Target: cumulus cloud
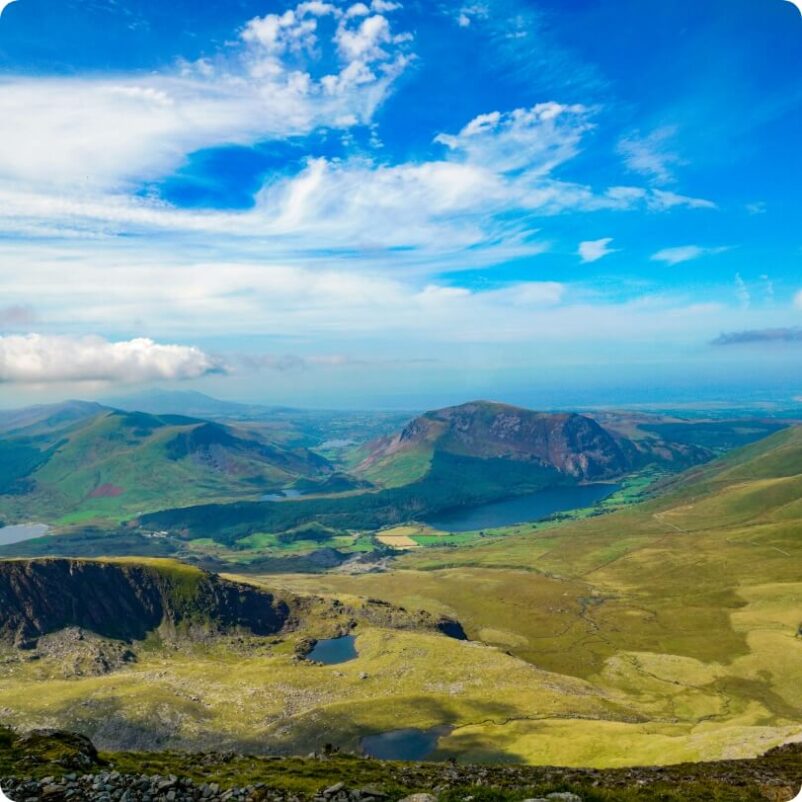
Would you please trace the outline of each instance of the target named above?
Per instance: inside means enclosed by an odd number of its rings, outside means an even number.
[[[469,163],[485,165],[500,173],[525,169],[529,175],[546,173],[576,155],[583,134],[593,126],[589,119],[591,110],[581,104],[567,105],[548,101],[529,108],[519,108],[507,113],[495,111],[474,117],[457,135],[439,134],[434,140],[447,146],[457,158]]]
[[[585,241],[581,242],[578,249],[578,253],[583,263],[591,263],[597,261],[610,254],[617,252],[617,250],[609,247],[614,238],[609,237],[591,241]]]
[[[796,327],[781,327],[768,329],[750,330],[722,333],[710,344],[719,346],[726,345],[761,344],[796,343],[802,343],[802,328]]]
[[[688,245],[663,249],[655,253],[651,256],[651,260],[661,262],[670,265],[674,265],[697,259],[704,256],[719,254],[725,252],[730,249],[728,246],[706,247],[695,245]]]
[[[98,382],[136,383],[160,380],[178,380],[195,379],[207,374],[222,371],[224,366],[219,361],[192,346],[158,344],[150,339],[139,338],[126,341],[112,342],[96,336],[81,337],[49,336],[30,334],[22,336],[0,336],[0,383],[34,384],[53,383]]]

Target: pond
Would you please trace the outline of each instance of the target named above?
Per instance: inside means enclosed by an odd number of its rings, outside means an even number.
[[[426,759],[430,754],[436,750],[440,737],[448,733],[450,728],[446,726],[438,726],[428,730],[424,730],[412,728],[390,731],[361,738],[360,746],[366,755],[376,758],[386,760],[418,761]]]
[[[307,655],[307,659],[312,660],[329,665],[343,663],[355,659],[358,655],[355,645],[355,636],[348,635],[335,638],[318,640],[311,652]]]
[[[440,514],[426,520],[427,524],[436,529],[447,532],[466,532],[512,525],[544,519],[556,513],[589,507],[611,495],[619,489],[621,485],[609,483],[598,483],[582,485],[562,486],[544,489],[535,493],[480,505],[460,508]]]
[[[44,524],[30,523],[32,524],[23,524],[0,527],[0,546],[14,544],[41,537],[47,534],[49,527]]]
[[[266,494],[261,497],[260,501],[282,501],[300,497],[304,494],[296,489],[290,488],[286,488],[276,492]]]

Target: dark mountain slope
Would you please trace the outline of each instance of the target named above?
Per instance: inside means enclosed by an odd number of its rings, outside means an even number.
[[[288,622],[290,610],[287,604],[264,591],[224,580],[217,576],[170,561],[97,561],[47,559],[0,562],[0,640],[23,643],[68,627],[80,627],[104,637],[141,640],[150,632],[164,626],[171,630],[199,628],[213,632],[231,632],[241,629],[258,636],[278,632]]]
[[[261,586],[239,583],[171,559],[103,559],[91,560],[48,558],[0,561],[0,643],[32,648],[45,636],[76,628],[101,638],[139,642],[155,631],[166,637],[199,639],[222,635],[264,636],[299,630],[311,645],[322,634],[340,634],[363,622],[395,629],[418,629],[435,632],[457,639],[466,638],[461,624],[454,619],[368,600],[353,608],[336,600],[285,593],[279,597]]]

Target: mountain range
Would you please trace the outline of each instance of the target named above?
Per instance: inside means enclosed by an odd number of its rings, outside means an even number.
[[[98,519],[119,520],[146,510],[187,503],[203,498],[227,499],[258,496],[304,478],[313,484],[335,473],[328,460],[303,448],[290,448],[271,442],[251,432],[216,422],[175,415],[156,415],[110,409],[91,404],[73,403],[4,415],[0,420],[0,518],[8,521],[36,519],[48,523],[73,523]]]
[[[62,530],[96,524],[110,531],[125,523],[128,530],[166,530],[183,538],[209,538],[229,545],[260,532],[279,534],[301,528],[306,543],[310,525],[317,527],[314,540],[330,540],[333,534],[370,530],[427,517],[441,511],[533,492],[547,487],[614,480],[649,468],[672,472],[707,461],[717,454],[715,439],[748,442],[785,425],[774,421],[735,425],[731,422],[699,423],[650,417],[594,416],[573,413],[533,411],[496,402],[478,401],[424,413],[394,432],[386,432],[393,419],[364,417],[364,441],[332,440],[340,431],[358,432],[358,417],[314,418],[310,412],[224,403],[198,393],[157,393],[132,399],[154,411],[122,410],[83,400],[0,413],[0,522],[40,521]],[[224,417],[205,419],[166,410],[212,411]],[[226,419],[225,414],[242,413],[259,409],[260,419]],[[281,427],[296,426],[291,437]],[[314,448],[296,444],[303,438]]]

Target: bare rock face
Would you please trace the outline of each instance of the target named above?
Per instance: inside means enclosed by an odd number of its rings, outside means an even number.
[[[141,640],[156,629],[193,636],[242,630],[255,635],[267,635],[280,631],[289,619],[290,611],[286,603],[259,589],[224,580],[215,575],[174,564],[122,562],[66,559],[0,561],[0,640],[20,646],[33,645],[40,637],[74,627],[108,638],[123,640]]]

